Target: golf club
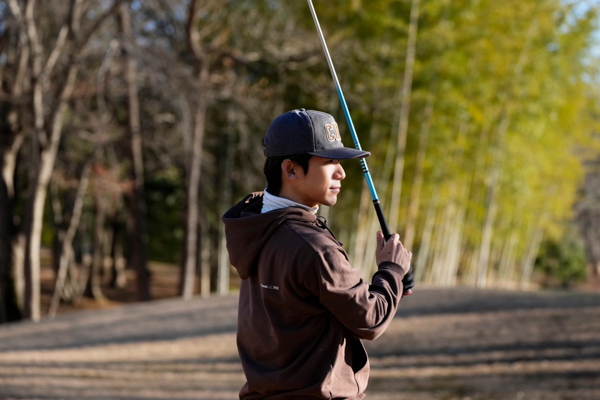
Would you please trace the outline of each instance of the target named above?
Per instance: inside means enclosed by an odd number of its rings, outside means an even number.
[[[321,42],[337,91],[349,128],[356,150],[362,150],[349,110],[331,58],[329,51],[313,5],[311,0],[307,0],[315,24],[320,38]],[[360,161],[371,195],[375,209],[381,228],[383,234],[386,241],[391,237],[390,231],[384,214],[370,173],[365,159],[363,157]],[[412,293],[411,286],[403,293],[406,295]],[[412,266],[406,277],[412,276]]]
[[[324,50],[325,54],[337,91],[351,134],[356,149],[362,150],[356,131],[353,124],[352,119],[350,114],[338,79],[321,29],[316,13],[311,0],[307,0]],[[391,235],[380,203],[366,162],[364,158],[360,159],[360,160],[363,171],[365,175],[378,218],[386,241],[388,240]]]

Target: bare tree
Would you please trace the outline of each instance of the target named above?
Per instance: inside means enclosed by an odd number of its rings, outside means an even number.
[[[202,160],[202,151],[205,131],[206,117],[208,104],[209,74],[209,61],[202,46],[200,28],[200,2],[196,0],[191,0],[189,4],[187,26],[187,37],[189,49],[192,57],[194,80],[194,85],[197,90],[196,103],[191,122],[190,139],[191,147],[187,158],[186,201],[186,215],[185,246],[182,270],[182,275],[180,291],[183,298],[190,299],[193,294],[197,261],[199,211],[198,207]]]
[[[23,292],[17,289],[24,287],[22,271],[22,263],[20,270],[11,268],[13,257],[19,257],[19,252],[12,252],[17,231],[13,218],[13,207],[16,197],[16,190],[14,181],[17,162],[17,157],[26,136],[27,122],[20,115],[27,109],[24,105],[24,94],[28,89],[28,66],[30,55],[27,36],[23,30],[23,16],[16,2],[12,1],[8,3],[12,13],[5,11],[3,17],[6,22],[6,27],[0,45],[6,48],[7,59],[0,75],[0,87],[5,95],[0,100],[0,121],[2,121],[0,140],[0,165],[2,169],[0,177],[0,208],[0,322],[15,319],[20,319],[21,315],[20,309],[23,305]],[[17,43],[11,47],[12,42]]]
[[[33,123],[30,138],[33,148],[31,161],[28,166],[30,170],[30,187],[19,238],[16,242],[24,245],[23,269],[25,278],[23,311],[26,318],[36,320],[40,319],[40,247],[43,215],[48,186],[53,170],[65,120],[66,111],[75,85],[80,64],[79,59],[85,51],[86,44],[122,0],[117,0],[95,20],[90,20],[86,14],[92,3],[81,0],[72,0],[62,6],[66,11],[57,33],[42,31],[53,24],[43,24],[43,20],[54,4],[40,4],[35,0],[28,1],[24,7],[16,0],[9,0],[11,13],[19,25],[19,34],[22,42],[27,44],[29,56],[28,84],[30,88],[31,112]],[[55,35],[54,41],[49,46],[43,38]],[[24,120],[25,115],[21,115],[19,119]],[[17,270],[22,268],[17,264]]]

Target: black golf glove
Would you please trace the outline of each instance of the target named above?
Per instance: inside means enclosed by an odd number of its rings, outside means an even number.
[[[409,291],[410,293],[413,287],[415,286],[413,270],[412,266],[411,266],[408,273],[404,276],[402,281],[403,285],[403,295],[410,294]]]

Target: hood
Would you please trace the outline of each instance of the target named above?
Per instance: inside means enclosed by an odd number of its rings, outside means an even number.
[[[257,192],[249,195],[226,212],[222,218],[225,228],[226,242],[231,264],[235,267],[242,280],[250,276],[255,265],[265,244],[280,226],[284,222],[288,220],[303,221],[310,223],[316,223],[316,216],[310,212],[299,207],[292,207],[275,210],[261,214],[263,192]]]

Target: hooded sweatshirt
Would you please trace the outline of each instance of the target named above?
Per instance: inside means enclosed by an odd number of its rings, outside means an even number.
[[[239,298],[237,346],[247,382],[240,392],[240,399],[363,399],[370,369],[368,358],[360,339],[372,340],[380,336],[394,317],[401,297],[404,272],[399,265],[389,262],[382,263],[373,277],[370,285],[363,281],[358,270],[350,266],[347,253],[322,220],[309,211],[300,207],[290,207],[262,213],[262,192],[249,195],[229,210],[223,217],[230,260],[242,279]]]

